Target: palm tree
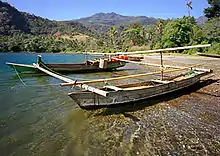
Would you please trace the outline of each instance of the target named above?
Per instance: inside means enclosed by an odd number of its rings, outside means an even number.
[[[190,17],[190,10],[192,10],[192,6],[190,5],[192,5],[192,1],[188,1],[187,4],[188,10],[188,14]]]

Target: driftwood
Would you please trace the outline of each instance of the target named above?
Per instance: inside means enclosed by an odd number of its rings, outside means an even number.
[[[119,80],[131,78],[135,78],[140,77],[153,75],[162,73],[160,72],[162,71],[158,71],[156,72],[147,73],[141,74],[131,75],[119,77],[114,78],[102,79],[92,80],[79,82],[73,83],[62,83],[59,85],[64,86],[70,86],[83,84],[96,83],[101,82],[105,82]],[[199,64],[191,66],[187,67],[184,67],[179,69],[167,70],[163,71],[163,73],[168,73],[180,71],[190,69],[188,68],[193,68],[201,65]]]

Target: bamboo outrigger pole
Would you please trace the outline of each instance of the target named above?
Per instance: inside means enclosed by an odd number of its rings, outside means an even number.
[[[165,52],[170,51],[183,50],[187,49],[200,48],[210,47],[212,45],[210,44],[204,44],[206,45],[201,45],[187,46],[183,47],[169,48],[161,49],[151,50],[141,51],[129,52],[125,52],[109,53],[98,53],[86,52],[82,54],[100,55],[128,55],[137,54],[152,53]]]
[[[62,83],[59,85],[64,86],[69,86],[80,85],[93,83],[104,82],[113,81],[125,79],[129,78],[133,78],[147,76],[158,74],[162,73],[160,72],[162,71],[158,71],[156,72],[146,73],[142,74],[132,75],[125,76],[113,78],[102,79],[92,80],[79,82],[73,83]],[[185,70],[199,66],[201,66],[201,64],[196,64],[198,65],[195,65],[187,67],[176,69],[170,70],[166,70],[162,72],[164,73],[168,73],[180,71]]]
[[[68,83],[72,83],[73,84],[77,82],[73,80],[60,75],[58,75],[43,68],[38,65],[40,64],[34,64],[36,63],[32,64],[41,71],[51,76],[61,80]],[[88,91],[93,92],[102,96],[107,97],[109,94],[109,92],[104,91],[94,87],[86,85],[87,84],[84,84],[80,86],[82,88]]]

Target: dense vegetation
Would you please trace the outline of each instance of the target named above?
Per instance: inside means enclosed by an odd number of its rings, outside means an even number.
[[[97,25],[97,29],[107,29],[107,32],[103,34],[92,31],[87,28],[95,25],[93,22],[90,26],[87,22],[87,27],[78,22],[74,21],[63,21],[61,22],[53,21],[18,11],[7,3],[0,2],[0,51],[13,51],[17,52],[21,51],[48,52],[59,52],[98,51],[103,52],[126,51],[131,51],[152,49],[173,47],[200,44],[211,43],[212,45],[208,52],[213,53],[220,53],[220,21],[219,12],[220,0],[208,0],[210,7],[204,10],[204,14],[208,19],[208,21],[198,24],[194,18],[190,16],[171,20],[153,20],[148,23],[140,22],[140,18],[147,19],[144,17],[139,17],[130,21],[125,22],[125,24],[121,23],[128,16],[123,16],[113,13],[107,14],[108,17],[104,22],[105,24],[104,28]],[[192,53],[201,49],[194,49],[196,50],[184,51],[178,51],[182,53]],[[96,14],[95,19],[100,18],[106,14]],[[120,19],[117,21],[111,21],[110,15],[111,17]],[[87,19],[81,19],[85,21]],[[205,52],[208,49],[204,49]]]

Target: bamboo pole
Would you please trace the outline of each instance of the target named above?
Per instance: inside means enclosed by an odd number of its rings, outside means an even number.
[[[162,52],[160,52],[161,60],[161,80],[163,80],[163,69],[164,71],[163,66],[163,61]]]
[[[41,71],[51,76],[61,80],[68,83],[74,83],[75,81],[71,79],[64,77],[60,75],[58,75],[45,69],[41,67],[37,64],[33,63],[33,65]]]
[[[161,49],[151,50],[141,51],[129,52],[125,52],[109,53],[98,53],[86,52],[82,54],[98,55],[125,55],[138,54],[151,53],[155,53],[169,51],[183,50],[186,49],[201,48],[209,47],[212,45],[210,44],[206,44],[204,45],[197,45],[191,46],[179,47],[171,48]]]
[[[156,64],[144,62],[140,62],[127,60],[123,59],[113,58],[116,60],[124,62],[138,64],[143,65],[147,65],[152,66],[161,67],[161,64]],[[175,66],[167,65],[163,65],[164,68],[172,68],[176,69],[183,68],[183,66]]]
[[[51,76],[61,80],[65,82],[73,84],[72,86],[77,82],[73,80],[62,76],[60,75],[58,75],[45,69],[41,67],[37,64],[34,63],[33,65],[41,71]],[[109,95],[109,92],[104,91],[91,86],[89,86],[84,84],[80,86],[82,87],[81,88],[85,89],[86,90],[100,95],[106,97]]]
[[[59,85],[64,86],[68,86],[79,85],[93,83],[104,82],[113,81],[125,79],[131,78],[135,78],[140,77],[153,75],[162,73],[160,72],[162,71],[158,71],[156,72],[146,73],[142,74],[132,75],[125,76],[113,78],[102,79],[92,80],[79,82],[73,83],[62,83]],[[187,67],[176,69],[164,71],[163,73],[167,73],[180,71],[196,67],[201,65],[202,64],[198,64],[196,65],[195,65]]]

